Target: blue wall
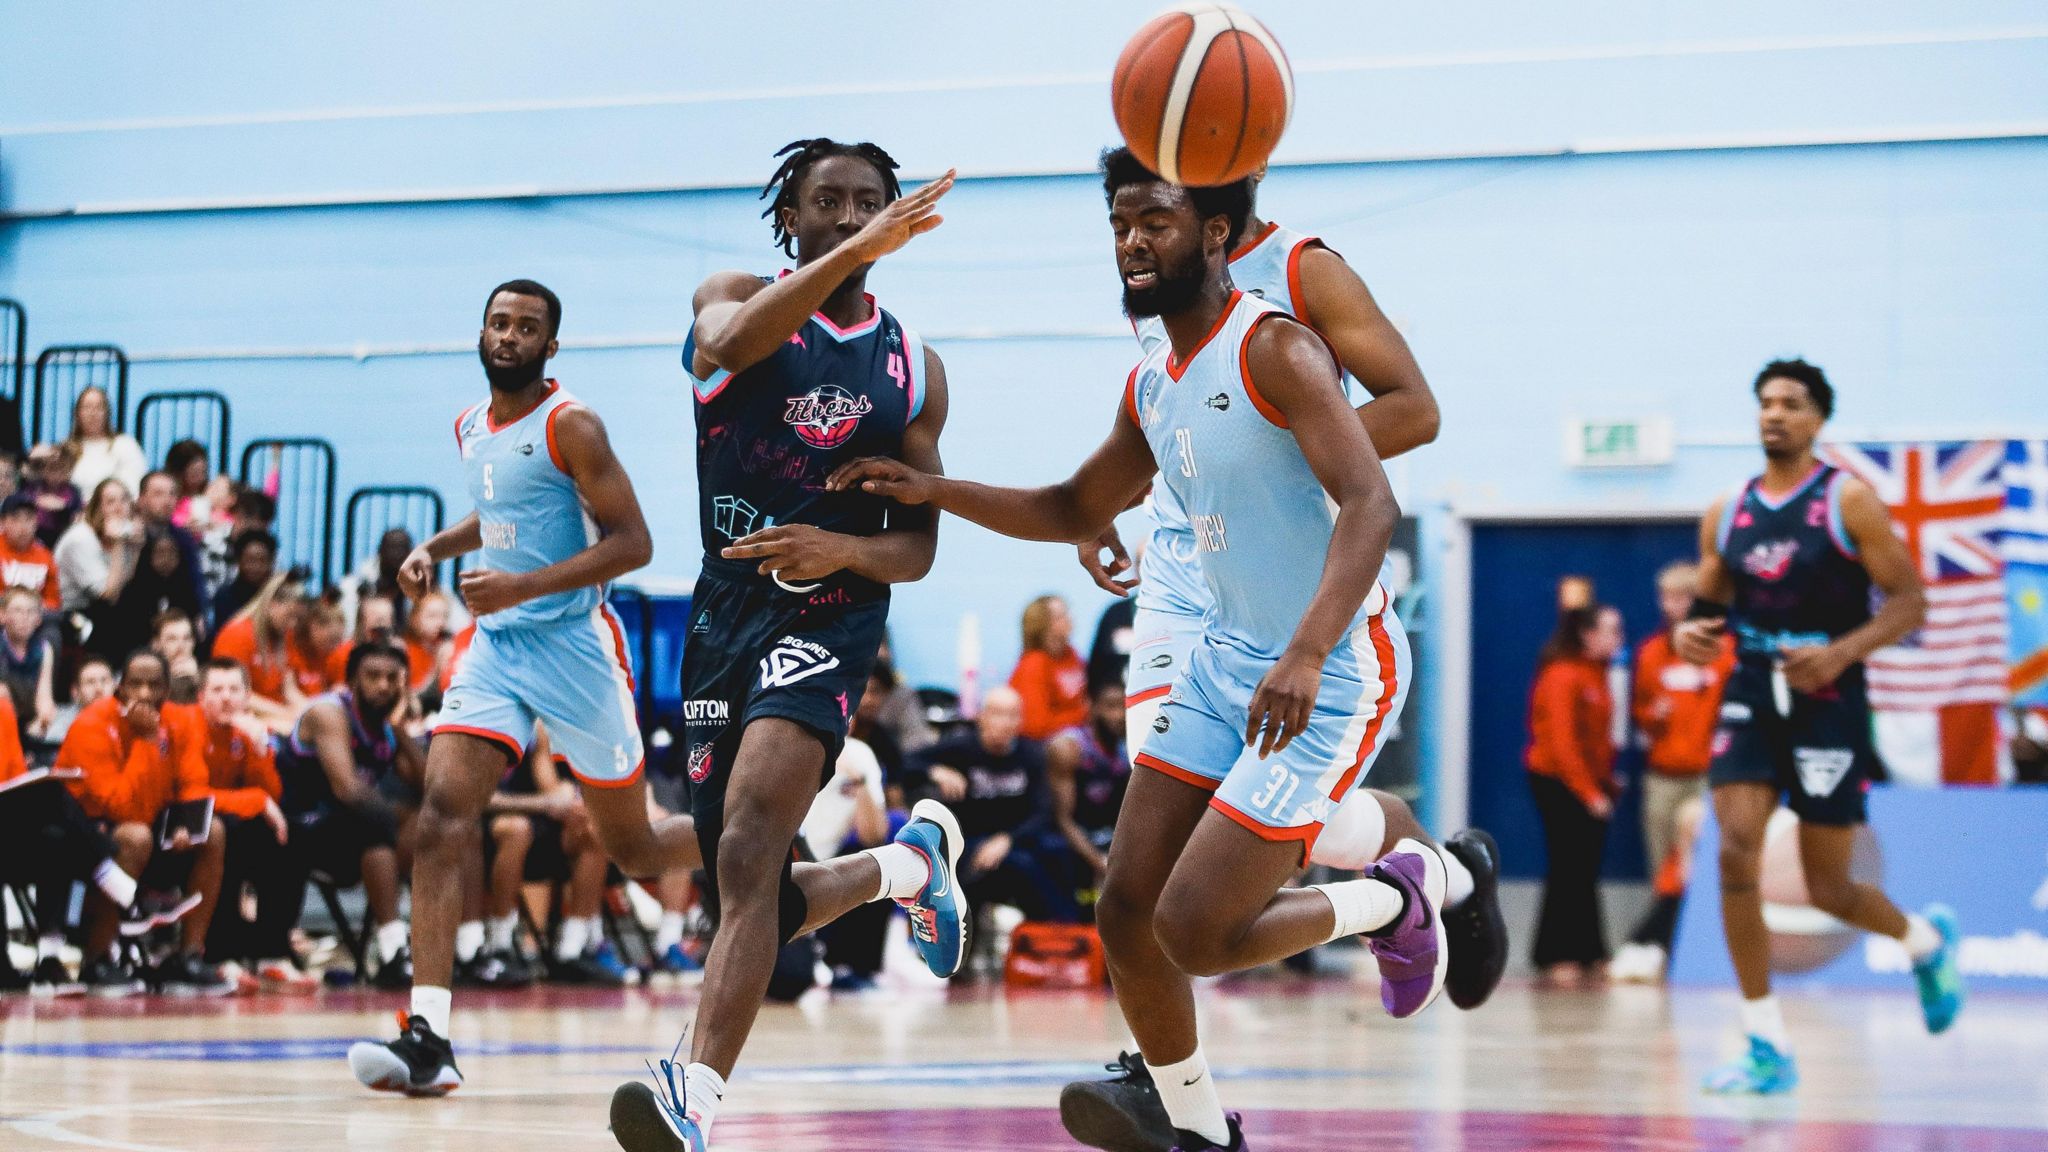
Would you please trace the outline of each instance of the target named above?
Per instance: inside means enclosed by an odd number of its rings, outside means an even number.
[[[331,10],[209,3],[101,14],[61,5],[7,5],[0,19],[0,292],[28,303],[35,344],[111,339],[136,354],[135,389],[216,386],[235,398],[237,434],[321,433],[341,445],[343,490],[371,481],[437,484],[461,507],[447,424],[482,387],[470,346],[484,290],[514,274],[542,278],[566,298],[562,378],[606,415],[654,522],[658,574],[694,573],[687,397],[675,362],[692,287],[712,269],[777,267],[753,192],[785,140],[821,132],[879,139],[917,176],[957,163],[970,178],[948,200],[946,226],[877,270],[874,289],[942,352],[954,386],[949,467],[980,479],[1021,482],[1063,475],[1104,430],[1133,351],[1118,313],[1099,196],[1084,170],[1111,135],[1104,80],[1121,38],[1155,5],[1117,1],[1020,7],[753,5],[366,4]],[[1261,198],[1269,216],[1321,231],[1358,264],[1413,343],[1445,405],[1444,439],[1394,469],[1408,509],[1699,505],[1748,465],[1746,379],[1767,357],[1801,351],[1826,365],[1842,387],[1844,433],[2039,426],[2048,343],[2048,32],[2032,3],[1743,3],[1703,11],[1636,4],[1394,6],[1303,0],[1258,6],[1295,57],[1300,109]],[[895,627],[906,664],[919,679],[949,680],[958,616],[981,613],[991,674],[1008,671],[1018,608],[1042,590],[1069,592],[1087,623],[1100,603],[1061,548],[1015,544],[952,522],[932,578],[900,595]],[[1566,417],[1670,414],[1687,445],[1670,468],[1591,475],[1565,467],[1559,442]]]

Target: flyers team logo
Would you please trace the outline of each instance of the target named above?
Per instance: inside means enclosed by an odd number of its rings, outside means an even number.
[[[1756,578],[1768,582],[1778,581],[1786,575],[1798,550],[1798,542],[1793,540],[1777,540],[1759,543],[1744,556],[1742,561],[1744,569]]]
[[[687,769],[689,779],[694,783],[702,783],[710,774],[713,745],[708,743],[691,748],[688,756]]]
[[[789,399],[784,420],[805,443],[815,448],[828,449],[842,445],[853,435],[861,418],[873,411],[873,402],[865,396],[857,397],[837,385],[824,385],[803,396]]]

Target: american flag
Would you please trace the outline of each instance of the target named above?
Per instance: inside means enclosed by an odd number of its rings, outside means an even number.
[[[1938,442],[1833,445],[1828,451],[1834,463],[1870,484],[1891,511],[1894,526],[1927,583],[1928,609],[1924,627],[1897,645],[1874,654],[1867,663],[1871,702],[1878,709],[1923,711],[1965,704],[2000,704],[2007,699],[2008,658],[2007,607],[1999,540],[2008,489],[2001,474],[2007,455],[2006,441],[1948,441]]]

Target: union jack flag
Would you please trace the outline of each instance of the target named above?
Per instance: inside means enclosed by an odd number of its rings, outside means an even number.
[[[1899,644],[1874,654],[1866,664],[1873,707],[1890,710],[1934,710],[1960,704],[2002,704],[2008,691],[2007,609],[1999,537],[2008,492],[2001,471],[2008,455],[2005,441],[1945,441],[1938,442],[1832,445],[1827,452],[1833,462],[1870,485],[1890,509],[1893,524],[1927,583],[1928,609],[1924,626]]]

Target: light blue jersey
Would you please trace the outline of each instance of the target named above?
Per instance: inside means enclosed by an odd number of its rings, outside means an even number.
[[[481,568],[510,573],[530,572],[558,563],[588,548],[601,538],[560,458],[555,441],[555,421],[561,412],[579,402],[550,378],[547,395],[534,409],[502,426],[492,423],[488,401],[472,406],[457,419],[455,429],[470,492],[480,520],[482,546],[476,561]],[[478,627],[487,631],[590,616],[604,601],[603,587],[586,587],[548,595],[479,618]]]

